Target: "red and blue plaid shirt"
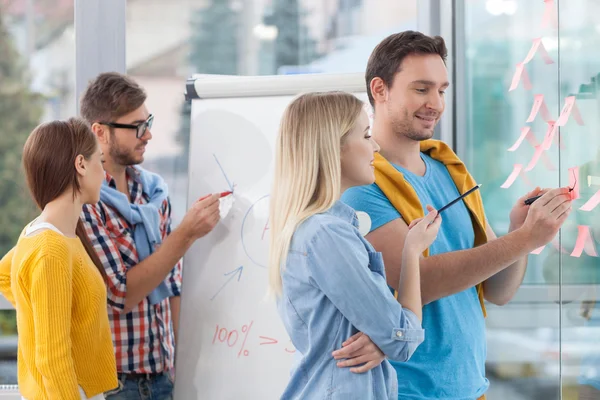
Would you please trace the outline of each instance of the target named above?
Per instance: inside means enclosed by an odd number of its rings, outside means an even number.
[[[82,214],[88,236],[106,270],[108,281],[107,287],[109,314],[118,373],[154,373],[172,370],[174,361],[175,345],[169,298],[155,305],[150,304],[147,297],[129,313],[123,313],[127,290],[127,271],[138,264],[139,260],[133,236],[133,229],[117,210],[102,202],[92,205],[84,205]],[[138,172],[134,167],[128,167],[127,172],[127,179],[131,202],[135,204],[145,204],[150,200],[143,191]],[[160,230],[163,240],[171,233],[171,208],[169,199],[166,199],[160,211]],[[179,296],[181,292],[181,259],[165,279],[175,296]],[[111,187],[116,188],[115,180],[107,172],[106,180]]]

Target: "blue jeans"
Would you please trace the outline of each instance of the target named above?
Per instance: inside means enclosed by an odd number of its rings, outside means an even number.
[[[173,400],[173,395],[174,383],[169,373],[163,373],[149,377],[142,377],[134,379],[127,379],[127,374],[119,374],[119,386],[114,390],[105,393],[106,400]]]

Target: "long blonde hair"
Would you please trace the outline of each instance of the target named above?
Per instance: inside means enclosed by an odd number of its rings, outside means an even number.
[[[363,109],[363,102],[353,95],[343,92],[317,92],[300,95],[290,103],[283,114],[276,143],[275,166],[274,178],[270,202],[269,288],[271,293],[280,295],[282,291],[282,283],[281,272],[284,267],[292,237],[298,226],[310,216],[327,211],[340,198],[341,174],[341,165],[340,154],[343,137],[353,128]]]

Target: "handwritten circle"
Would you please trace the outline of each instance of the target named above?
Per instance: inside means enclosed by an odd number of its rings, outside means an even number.
[[[268,201],[269,195],[265,195],[259,199],[249,207],[243,218],[241,228],[241,241],[243,249],[246,255],[253,263],[262,268],[266,268],[266,259],[268,252],[268,238],[265,233],[268,225],[268,211],[269,203]]]

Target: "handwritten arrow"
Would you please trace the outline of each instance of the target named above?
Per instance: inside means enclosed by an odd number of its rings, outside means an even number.
[[[224,274],[224,276],[230,276],[220,288],[212,297],[210,300],[212,301],[224,288],[227,284],[233,280],[236,276],[237,274],[237,281],[239,282],[242,275],[242,272],[244,267],[242,266],[241,266],[229,272]]]
[[[213,152],[213,156],[221,171],[229,187],[230,191],[234,191],[235,184],[232,184],[224,170],[216,155]]]
[[[259,344],[262,345],[266,345],[273,344],[277,344],[278,342],[277,340],[272,338],[261,336],[258,337],[261,339],[269,341],[267,342],[263,342]]]

